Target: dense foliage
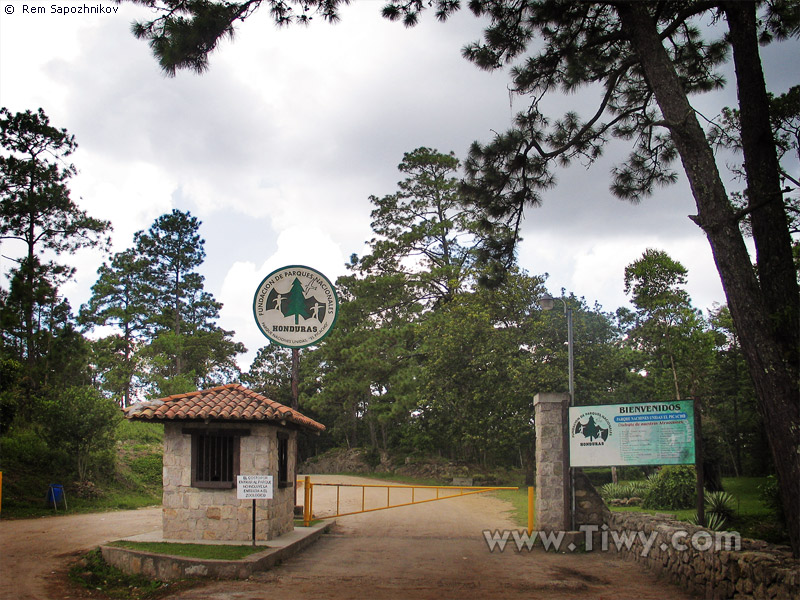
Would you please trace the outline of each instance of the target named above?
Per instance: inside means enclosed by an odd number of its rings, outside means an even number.
[[[668,509],[685,509],[694,506],[696,499],[696,477],[694,468],[690,466],[679,465],[663,467],[653,478],[643,500],[643,506],[647,508]]]
[[[545,279],[514,269],[501,285],[491,290],[476,284],[484,271],[475,257],[481,240],[470,219],[449,219],[448,214],[463,216],[456,205],[442,202],[451,188],[449,177],[432,178],[427,175],[444,164],[459,168],[453,156],[419,148],[405,156],[399,170],[406,175],[396,195],[372,199],[375,237],[370,241],[370,254],[350,260],[350,273],[336,281],[342,303],[336,329],[316,348],[303,350],[301,408],[327,424],[328,430],[315,448],[366,446],[403,455],[439,455],[453,460],[528,467],[532,456],[532,398],[537,391],[567,391],[566,321],[561,311],[541,311],[538,300],[545,292]],[[634,309],[609,313],[572,295],[562,295],[574,314],[576,402],[582,405],[698,397],[706,426],[705,446],[712,482],[721,473],[754,473],[771,468],[762,425],[729,313],[724,306],[707,315],[693,307],[685,288],[688,275],[684,267],[661,250],[648,249],[625,270]],[[288,397],[290,353],[268,346],[263,348],[246,379],[262,389]],[[444,262],[445,239],[453,249],[458,238],[458,264]],[[434,273],[449,272],[449,290]],[[394,216],[384,210],[391,203]]]
[[[5,473],[6,500],[20,490],[41,489],[42,481],[75,481],[81,494],[95,493],[88,480],[114,477],[114,451],[119,433],[120,407],[146,395],[159,396],[236,379],[240,373],[233,358],[245,348],[215,324],[221,305],[203,289],[203,277],[196,271],[204,256],[199,220],[179,210],[159,217],[147,232],[138,232],[132,247],[116,254],[99,269],[91,300],[76,316],[59,288],[75,274],[65,257],[81,248],[105,249],[109,243],[110,223],[89,216],[70,199],[69,179],[77,170],[65,161],[78,146],[66,130],[54,127],[42,109],[13,114],[4,108],[0,112],[0,237],[4,244],[4,257],[13,263],[8,272],[9,285],[0,289],[0,427],[2,434],[1,468]],[[133,474],[154,485],[161,471],[142,456],[141,472]],[[106,337],[92,339],[87,335],[94,326],[105,326]]]

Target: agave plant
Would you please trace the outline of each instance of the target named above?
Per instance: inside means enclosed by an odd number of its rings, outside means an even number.
[[[711,492],[705,491],[704,495],[706,511],[711,514],[715,514],[722,515],[726,520],[734,515],[736,501],[734,497],[729,493],[722,491]]]
[[[705,515],[705,528],[715,531],[719,531],[723,529],[724,525],[726,524],[727,518],[722,514],[714,512],[707,512]],[[696,514],[689,518],[690,523],[694,525],[699,525],[698,515]]]
[[[631,481],[624,485],[624,497],[629,498],[635,497],[642,498],[647,492],[650,486],[650,482],[646,480],[638,480],[636,481]]]
[[[603,499],[606,500],[621,498],[626,497],[623,494],[623,486],[617,483],[607,483],[602,486],[600,490],[600,494]]]

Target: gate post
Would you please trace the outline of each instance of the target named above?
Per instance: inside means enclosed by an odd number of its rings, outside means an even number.
[[[570,505],[569,482],[568,410],[570,398],[568,393],[539,393],[534,396],[534,417],[536,441],[536,494],[535,521],[537,529],[541,531],[570,531]]]

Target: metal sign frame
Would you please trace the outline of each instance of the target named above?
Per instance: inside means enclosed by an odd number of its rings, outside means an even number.
[[[695,464],[695,429],[694,404],[692,400],[677,401],[570,407],[568,415],[570,462],[571,467]]]

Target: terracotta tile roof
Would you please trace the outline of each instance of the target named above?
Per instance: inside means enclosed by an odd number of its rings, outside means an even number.
[[[210,389],[170,396],[155,400],[138,403],[124,409],[125,415],[128,419],[150,421],[201,420],[234,421],[268,421],[293,423],[310,430],[320,432],[325,430],[325,426],[280,403],[267,398],[239,384],[229,384]]]

